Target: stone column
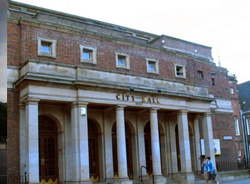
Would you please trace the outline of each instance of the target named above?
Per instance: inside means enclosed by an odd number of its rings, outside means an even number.
[[[76,102],[72,104],[71,110],[71,114],[72,132],[71,131],[72,137],[72,151],[73,155],[72,156],[73,160],[72,167],[73,172],[72,180],[76,183],[91,183],[89,175],[89,159],[88,138],[88,131],[87,110],[87,103],[83,102]]]
[[[117,106],[116,109],[116,118],[117,144],[117,148],[118,166],[118,175],[119,179],[124,179],[128,180],[127,165],[127,161],[126,144],[125,129],[124,110],[124,106]]]
[[[151,138],[152,156],[153,173],[154,181],[157,184],[165,184],[166,182],[166,178],[162,176],[161,165],[161,161],[160,144],[159,135],[158,120],[157,109],[159,108],[153,108],[151,109],[150,110],[150,120]]]
[[[188,183],[194,183],[195,180],[194,175],[192,171],[191,157],[189,133],[188,119],[187,115],[188,111],[186,110],[182,110],[178,112],[177,117],[178,127],[179,141],[179,145],[181,161],[181,174],[179,177],[179,181],[180,179],[181,183],[184,181]]]
[[[26,171],[27,161],[27,143],[27,130],[25,116],[26,115],[25,110],[25,105],[22,103],[19,104],[19,109],[20,123],[19,121],[20,127],[20,172],[21,176],[22,174],[23,176]]]
[[[180,154],[181,160],[181,172],[184,173],[192,172],[191,165],[192,165],[191,162],[190,148],[189,129],[188,125],[187,112],[189,111],[181,110],[183,111],[179,111],[178,115],[177,115],[179,139]]]
[[[213,162],[215,167],[216,167],[215,155],[214,153],[213,136],[213,131],[212,126],[211,113],[209,112],[204,114],[202,119],[203,127],[204,144],[205,148],[205,156],[207,157],[209,156]]]
[[[38,111],[38,105],[39,99],[29,99],[26,101],[26,105],[25,109],[26,113],[26,118],[25,118],[27,126],[26,127],[27,138],[26,151],[27,159],[26,157],[27,164],[26,168],[28,181],[33,184],[38,184],[40,183],[39,178],[39,132]],[[24,119],[24,116],[20,118]]]
[[[153,174],[156,175],[162,175],[161,168],[161,161],[160,148],[159,133],[158,122],[157,109],[153,108],[155,109],[150,109],[150,120],[151,138],[152,156]]]
[[[199,115],[196,115],[194,119],[194,128],[195,142],[196,158],[196,171],[201,172],[201,162],[200,158],[201,154],[200,143],[200,139],[199,124]]]

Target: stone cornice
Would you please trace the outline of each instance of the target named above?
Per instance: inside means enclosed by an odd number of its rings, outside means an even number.
[[[205,101],[211,101],[215,100],[208,93],[208,88],[205,86],[200,86],[170,81],[162,79],[154,79],[146,77],[110,72],[112,71],[102,71],[69,65],[55,63],[49,62],[44,62],[29,60],[21,66],[16,72],[7,72],[14,76],[9,77],[14,84],[14,87],[18,87],[25,85],[25,81],[42,82],[50,83],[65,84],[81,88],[81,86],[97,87],[129,91],[131,86],[135,87],[134,88],[134,92],[138,92],[149,93],[157,95],[164,95],[179,97],[184,98],[195,99]],[[161,89],[160,94],[157,89],[160,87]]]

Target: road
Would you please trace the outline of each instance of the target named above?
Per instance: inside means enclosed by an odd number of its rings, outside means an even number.
[[[4,149],[0,149],[0,184],[7,184],[7,151]]]

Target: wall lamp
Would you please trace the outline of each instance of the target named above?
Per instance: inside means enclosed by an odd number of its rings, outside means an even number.
[[[157,89],[158,93],[161,93],[163,91],[159,88]]]
[[[130,91],[134,91],[134,87],[130,86],[129,90],[130,88]]]

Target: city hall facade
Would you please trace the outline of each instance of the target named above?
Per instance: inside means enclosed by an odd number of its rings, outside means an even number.
[[[28,182],[34,184],[43,182],[66,183],[92,183],[97,182],[118,183],[131,183],[141,180],[150,182],[154,178],[154,183],[167,183],[167,178],[171,177],[175,180],[184,183],[195,183],[195,174],[201,171],[201,156],[210,156],[213,160],[226,158],[231,159],[238,159],[238,153],[243,149],[240,137],[235,137],[235,118],[237,118],[237,99],[233,106],[234,95],[229,92],[232,87],[236,90],[236,82],[228,77],[227,70],[214,64],[210,47],[163,35],[157,35],[98,21],[10,1],[8,13],[8,142],[8,164],[12,166],[8,173],[27,174]],[[234,141],[225,142],[222,136],[232,136]],[[215,139],[219,145],[218,149],[214,148]],[[224,134],[220,133],[223,126]],[[222,150],[231,150],[227,152]]]

